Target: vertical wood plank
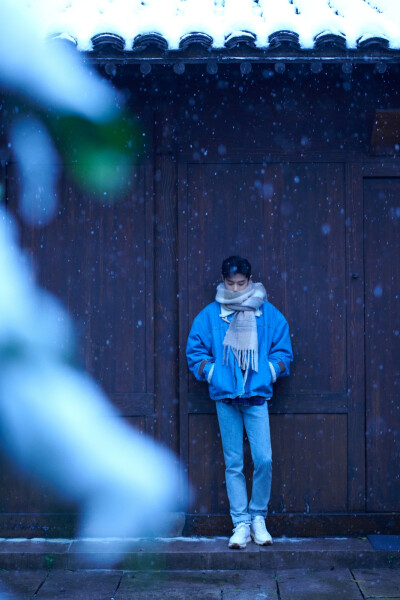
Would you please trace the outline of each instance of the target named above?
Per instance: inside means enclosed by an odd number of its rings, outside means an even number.
[[[400,177],[377,177],[364,179],[364,241],[365,263],[365,360],[366,377],[367,493],[367,511],[400,511],[400,476],[399,472],[400,452],[400,441],[398,437],[400,426],[400,227]]]
[[[346,284],[348,302],[347,317],[347,381],[349,410],[348,417],[348,510],[353,511],[365,511],[365,398],[364,359],[364,267],[363,244],[363,227],[362,223],[363,207],[362,168],[360,164],[347,164],[346,171]]]
[[[192,494],[190,512],[202,514],[229,514],[229,505],[226,490],[224,461],[218,423],[216,415],[202,414],[192,414],[188,415],[189,423],[189,477],[192,488]]]
[[[147,428],[146,417],[140,416],[138,417],[123,417],[123,420],[131,427],[136,430],[139,434],[143,434],[147,433]]]
[[[155,232],[154,228],[155,210],[154,179],[154,170],[152,162],[148,161],[144,167],[144,195],[145,209],[144,213],[145,217],[144,278],[145,276],[145,328],[146,360],[145,364],[146,372],[146,390],[148,393],[155,394],[155,371],[154,356],[156,352],[155,347],[155,292],[154,288],[155,284]]]
[[[156,409],[157,420],[155,426],[155,436],[169,446],[174,452],[179,453],[179,407],[177,399],[178,393],[178,354],[179,350],[178,329],[178,291],[177,236],[177,204],[176,185],[177,175],[175,162],[171,156],[158,155],[156,159],[155,166],[155,268],[154,272],[155,302],[155,351]]]
[[[178,283],[179,305],[179,412],[180,434],[179,446],[183,470],[183,476],[181,484],[181,491],[182,497],[189,498],[189,422],[188,399],[188,388],[189,376],[186,358],[186,351],[187,335],[189,328],[188,295],[189,291],[188,270],[188,235],[187,212],[187,194],[188,190],[187,173],[187,165],[183,163],[178,163],[178,202],[177,206],[178,212],[177,224],[178,228]]]

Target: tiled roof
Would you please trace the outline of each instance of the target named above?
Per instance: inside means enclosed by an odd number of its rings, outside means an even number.
[[[264,53],[289,52],[305,53],[309,52],[322,53],[328,48],[337,52],[356,51],[368,52],[372,51],[389,52],[400,49],[400,0],[84,0],[51,0],[44,15],[45,34],[51,37],[59,36],[69,40],[81,50],[91,52],[100,52],[106,49],[116,52],[142,53],[150,50],[160,53],[192,49],[201,53],[208,50],[230,51],[245,48]]]

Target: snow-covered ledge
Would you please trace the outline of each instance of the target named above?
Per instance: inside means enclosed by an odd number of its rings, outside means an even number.
[[[400,3],[396,0],[92,0],[36,0],[33,4],[30,0],[26,0],[26,11],[39,11],[43,36],[65,35],[76,41],[78,49],[84,51],[93,51],[93,37],[103,33],[109,33],[119,37],[124,45],[124,51],[131,51],[135,40],[139,35],[156,33],[165,39],[169,50],[178,50],[182,39],[193,31],[211,37],[213,49],[224,48],[227,40],[238,33],[253,36],[255,47],[268,49],[271,35],[279,31],[289,31],[298,35],[299,47],[304,50],[315,48],[315,41],[318,36],[329,34],[344,38],[348,49],[356,49],[362,41],[372,38],[386,40],[390,49],[400,49]]]

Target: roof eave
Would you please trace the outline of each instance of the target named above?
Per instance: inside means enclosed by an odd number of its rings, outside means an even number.
[[[85,59],[97,64],[111,61],[116,64],[139,64],[144,63],[172,65],[181,62],[187,64],[206,64],[210,62],[215,62],[220,65],[225,64],[247,62],[265,64],[272,64],[278,62],[293,63],[342,63],[346,62],[354,64],[373,64],[377,63],[396,64],[400,62],[400,50],[392,50],[384,52],[362,53],[358,50],[348,50],[344,52],[321,53],[314,50],[303,50],[296,52],[267,52],[256,49],[245,52],[236,52],[214,49],[206,53],[196,53],[179,50],[169,50],[163,53],[151,53],[119,52],[110,50],[106,52],[83,52]]]

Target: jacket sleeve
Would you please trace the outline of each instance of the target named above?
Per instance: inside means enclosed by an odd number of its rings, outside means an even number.
[[[268,356],[269,365],[272,366],[271,373],[275,372],[277,378],[280,376],[286,376],[290,374],[290,364],[293,360],[293,356],[290,336],[288,324],[285,318],[281,314],[281,318],[277,322]],[[274,376],[272,381],[275,381]]]
[[[204,313],[200,313],[195,319],[188,337],[186,352],[187,359],[189,368],[193,373],[197,380],[208,381],[211,374],[210,372],[214,364],[214,358],[212,355],[212,337],[211,326],[207,326],[207,320]]]

